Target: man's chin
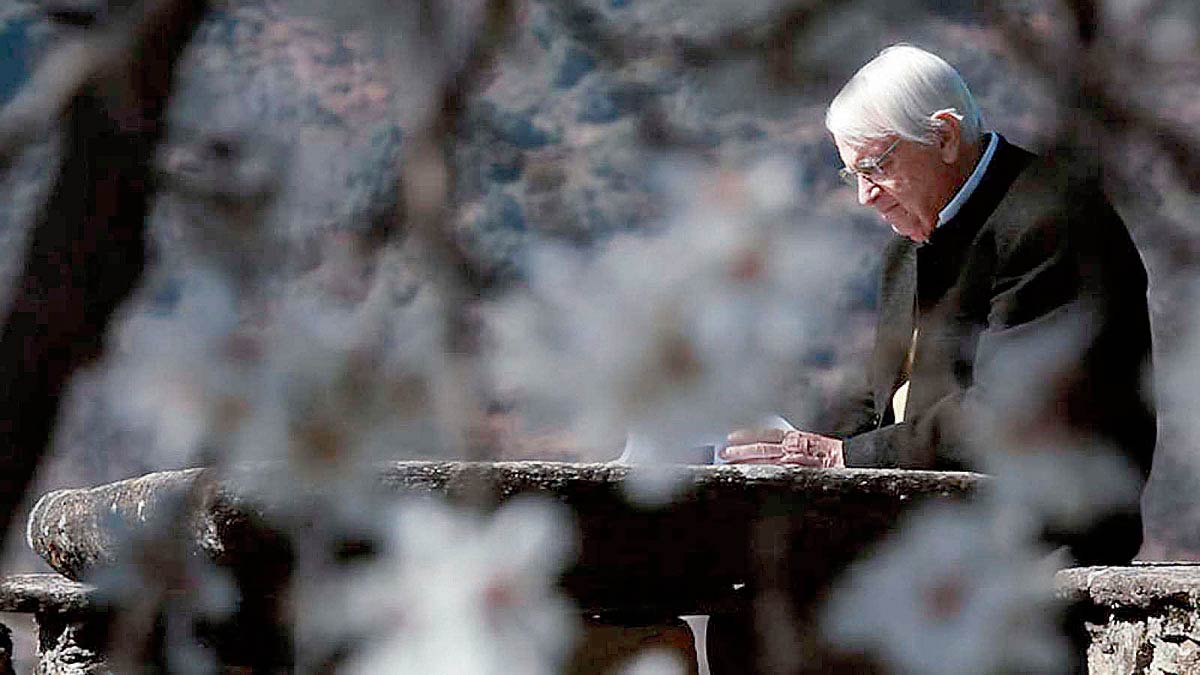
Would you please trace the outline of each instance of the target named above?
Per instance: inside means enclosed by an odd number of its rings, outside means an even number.
[[[929,238],[919,231],[907,229],[901,229],[892,223],[888,223],[894,233],[909,239],[915,242],[922,243]]]
[[[919,224],[898,224],[889,220],[885,220],[895,234],[905,237],[915,242],[921,243],[928,240],[928,235]]]

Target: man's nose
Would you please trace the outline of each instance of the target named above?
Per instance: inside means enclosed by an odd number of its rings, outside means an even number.
[[[868,205],[877,198],[880,191],[879,187],[874,183],[864,176],[858,175],[858,199],[861,205],[865,206]]]

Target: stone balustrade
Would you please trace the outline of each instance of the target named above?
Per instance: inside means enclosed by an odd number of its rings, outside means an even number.
[[[1200,564],[1138,563],[1128,567],[1088,567],[1063,570],[1057,576],[1058,593],[1064,600],[1080,605],[1079,618],[1084,621],[1090,638],[1088,653],[1089,672],[1102,674],[1151,673],[1200,673]]]
[[[435,494],[484,510],[519,495],[540,494],[570,506],[580,536],[576,561],[562,576],[561,585],[585,613],[657,617],[745,610],[753,600],[748,590],[759,584],[765,546],[785,575],[779,583],[797,608],[811,604],[846,565],[887,534],[910,507],[918,502],[969,498],[987,479],[976,474],[855,469],[824,471],[768,466],[691,466],[674,468],[679,488],[672,502],[657,506],[632,503],[626,494],[631,468],[607,464],[399,462],[376,467],[372,484],[380,499]],[[282,473],[266,465],[221,475],[200,469],[152,474],[99,487],[56,491],[41,498],[27,526],[30,546],[62,575],[19,575],[0,581],[0,611],[34,613],[39,625],[39,671],[45,673],[108,673],[104,651],[105,613],[93,587],[79,581],[103,574],[119,561],[122,538],[144,530],[148,535],[164,514],[176,513],[176,539],[185,542],[190,555],[204,556],[228,570],[262,602],[240,621],[242,638],[260,629],[267,638],[238,641],[278,647],[248,651],[235,645],[221,654],[227,664],[255,667],[271,664],[286,667],[286,641],[271,640],[287,628],[268,624],[283,615],[276,604],[287,583],[294,547],[281,524],[295,504],[295,491],[276,489]],[[1092,642],[1089,657],[1093,673],[1200,671],[1200,568],[1178,565],[1067,569],[1058,575],[1059,595],[1083,607]]]
[[[662,508],[631,503],[624,490],[631,468],[617,465],[534,462],[468,463],[444,462],[399,462],[379,467],[376,484],[380,492],[398,496],[437,493],[453,501],[492,505],[518,495],[539,494],[567,504],[574,514],[580,534],[578,561],[564,576],[562,584],[586,612],[647,611],[689,614],[716,612],[744,602],[733,589],[753,581],[756,528],[768,520],[788,546],[785,565],[811,589],[818,589],[864,549],[881,538],[911,504],[929,498],[944,499],[968,497],[984,478],[976,474],[863,469],[820,471],[772,466],[677,466],[678,497]],[[68,578],[79,579],[114,562],[118,531],[136,531],[185,499],[194,502],[185,519],[196,551],[227,566],[243,569],[286,564],[287,546],[277,544],[284,535],[276,529],[294,505],[292,492],[272,488],[272,469],[265,467],[220,479],[202,469],[159,473],[88,489],[62,490],[45,495],[33,510],[28,528],[29,545],[52,567]],[[255,495],[237,486],[256,485]]]

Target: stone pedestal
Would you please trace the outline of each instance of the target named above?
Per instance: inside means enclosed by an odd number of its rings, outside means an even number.
[[[38,657],[34,672],[37,675],[110,675],[105,657],[105,620],[94,610],[94,588],[88,585],[72,581],[55,574],[29,574],[11,576],[0,580],[0,611],[34,614],[38,627]],[[0,664],[0,675],[13,672],[10,664]]]
[[[1157,563],[1140,563],[1126,567],[1092,567],[1068,569],[1059,573],[1057,579],[1060,596],[1079,607],[1078,615],[1084,621],[1090,640],[1087,657],[1089,670],[1093,675],[1122,675],[1132,673],[1173,674],[1200,673],[1200,565]]]

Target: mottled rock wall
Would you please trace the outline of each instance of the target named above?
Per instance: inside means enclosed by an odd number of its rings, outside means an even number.
[[[1130,567],[1100,567],[1069,569],[1058,574],[1060,596],[1083,605],[1082,613],[1090,639],[1088,654],[1089,671],[1094,675],[1143,674],[1176,674],[1200,672],[1200,566],[1188,565],[1149,564]]]
[[[571,5],[530,0],[519,3],[517,30],[477,96],[467,103],[454,155],[458,166],[454,223],[480,269],[500,280],[519,280],[531,242],[552,241],[588,249],[617,233],[654,227],[665,206],[655,182],[661,162],[682,156],[735,169],[769,152],[797,159],[807,227],[852,232],[862,254],[844,266],[859,273],[847,296],[844,324],[830,326],[795,377],[815,379],[854,359],[871,329],[875,256],[888,231],[834,183],[838,161],[820,123],[824,105],[846,76],[885,44],[905,39],[934,49],[960,68],[981,102],[987,122],[1018,143],[1044,150],[1063,118],[1051,95],[1054,83],[1038,75],[971,2],[821,3],[786,35],[789,62],[764,62],[755,51],[762,41],[747,40],[730,52],[711,48],[725,35],[759,37],[769,31],[782,3],[685,3],[662,0],[591,0]],[[322,5],[271,0],[230,0],[211,12],[191,49],[172,110],[174,134],[164,150],[164,173],[176,191],[165,195],[153,219],[163,259],[170,261],[195,203],[262,185],[282,194],[272,223],[294,255],[280,269],[302,284],[330,287],[349,304],[362,296],[361,264],[323,264],[365,239],[382,236],[395,224],[396,182],[406,131],[397,122],[396,103],[409,93],[386,68],[379,48],[363,31],[332,30],[296,7]],[[1180,323],[1193,305],[1185,278],[1195,208],[1188,193],[1170,192],[1170,171],[1143,145],[1104,137],[1114,191],[1151,269],[1158,364],[1170,363],[1189,333]],[[80,378],[56,441],[60,460],[46,471],[46,487],[102,482],[157,469],[187,466],[195,461],[163,447],[141,421],[122,418],[99,388],[100,375]],[[1198,535],[1179,523],[1195,522],[1195,476],[1185,402],[1197,398],[1187,391],[1163,403],[1164,449],[1145,501],[1154,555],[1180,554]],[[11,95],[57,32],[39,17],[44,6],[65,15],[103,8],[103,0],[41,0],[7,3],[0,11],[0,40],[13,54],[0,69],[0,100]],[[52,138],[24,156],[0,183],[0,278],[9,272],[55,156]],[[1182,60],[1127,76],[1141,100],[1155,100],[1173,123],[1192,128],[1197,116],[1194,71]],[[190,288],[167,269],[133,305],[131,316],[170,316]],[[1032,28],[1052,31],[1054,14],[1026,2]]]
[[[1200,626],[1196,625],[1200,618],[1194,608],[1168,608],[1154,615],[1125,617],[1114,616],[1106,623],[1089,625],[1089,631],[1093,640],[1088,653],[1089,672],[1099,675],[1134,673],[1151,673],[1156,674],[1200,672]]]

